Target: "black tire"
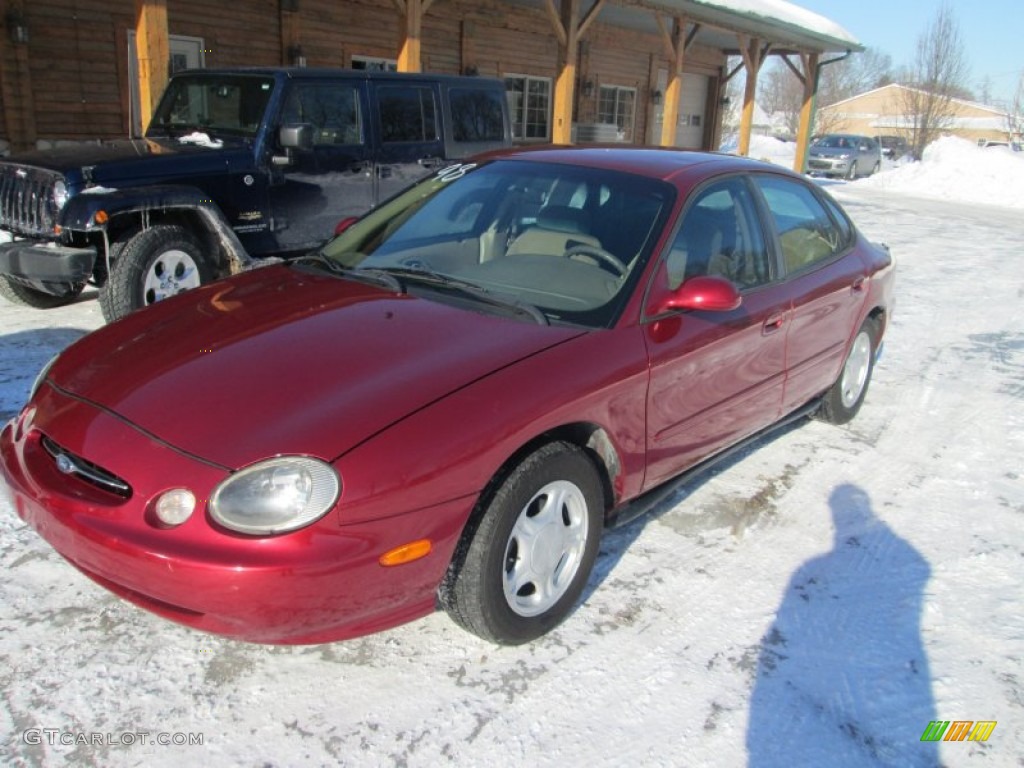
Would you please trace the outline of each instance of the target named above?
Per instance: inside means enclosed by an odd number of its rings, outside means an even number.
[[[850,166],[845,177],[846,180],[855,180],[857,177],[857,162],[853,161]]]
[[[879,172],[881,167],[881,163],[880,162],[876,162],[872,169],[871,173],[869,174],[872,176]]]
[[[213,270],[196,237],[183,227],[177,225],[161,224],[140,231],[125,242],[121,241],[112,246],[112,255],[117,253],[106,282],[100,292],[100,303],[105,320],[111,322],[147,305],[210,281],[213,277]]]
[[[47,285],[54,292],[41,291],[22,284],[6,276],[0,276],[0,295],[12,303],[39,309],[51,309],[67,305],[75,301],[85,288],[85,282]]]
[[[566,442],[554,442],[540,447],[515,467],[501,482],[479,517],[474,517],[463,536],[440,592],[441,603],[455,622],[485,640],[505,645],[516,645],[539,638],[560,623],[573,608],[586,584],[598,552],[604,517],[604,490],[595,465],[581,449]]]
[[[859,411],[867,393],[873,371],[879,335],[879,327],[873,319],[867,319],[858,331],[851,346],[838,379],[826,393],[816,416],[822,420],[834,424],[844,424],[852,420]]]

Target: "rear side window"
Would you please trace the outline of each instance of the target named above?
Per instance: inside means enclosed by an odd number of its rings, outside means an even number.
[[[504,94],[493,90],[460,87],[449,90],[449,97],[452,119],[452,137],[457,142],[500,142],[504,140]]]
[[[433,141],[437,139],[436,108],[433,90],[429,87],[419,86],[381,86],[377,89],[382,137],[384,143]]]
[[[787,273],[799,271],[829,260],[845,248],[849,241],[849,232],[844,233],[835,223],[813,191],[800,182],[774,177],[759,176],[755,178],[771,212],[780,241]]]

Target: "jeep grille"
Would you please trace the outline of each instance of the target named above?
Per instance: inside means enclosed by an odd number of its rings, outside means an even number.
[[[29,236],[54,238],[54,228],[58,212],[53,197],[54,184],[62,178],[59,173],[4,164],[0,166],[0,227],[20,236]]]

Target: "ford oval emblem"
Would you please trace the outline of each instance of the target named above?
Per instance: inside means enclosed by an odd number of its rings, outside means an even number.
[[[57,469],[64,474],[71,474],[77,472],[77,467],[74,461],[62,452],[55,457]]]

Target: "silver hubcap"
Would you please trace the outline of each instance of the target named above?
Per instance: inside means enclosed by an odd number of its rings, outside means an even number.
[[[841,396],[844,407],[849,408],[853,407],[860,397],[864,388],[870,367],[871,349],[870,337],[867,332],[861,331],[855,340],[844,367],[841,383]]]
[[[197,265],[190,255],[184,251],[175,249],[166,251],[160,254],[150,267],[147,273],[144,285],[144,300],[147,305],[189,289],[198,287],[201,283]]]
[[[504,562],[503,584],[506,600],[513,611],[523,617],[537,616],[551,608],[566,592],[578,570],[585,550],[588,528],[587,504],[583,494],[577,486],[567,481],[556,481],[541,488],[522,510],[514,526],[506,546]]]

